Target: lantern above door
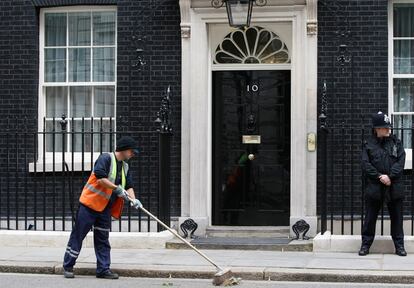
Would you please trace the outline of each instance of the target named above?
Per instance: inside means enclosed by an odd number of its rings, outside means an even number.
[[[250,26],[253,6],[254,2],[258,6],[262,6],[266,5],[266,0],[211,0],[212,7],[217,8],[221,8],[225,3],[226,7],[229,24],[232,27],[246,27]]]

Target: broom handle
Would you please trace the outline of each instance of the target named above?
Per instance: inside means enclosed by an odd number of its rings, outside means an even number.
[[[182,237],[174,230],[165,224],[154,215],[147,210],[143,207],[142,206],[138,209],[140,209],[145,213],[156,221],[170,232],[179,239],[192,249],[209,262],[219,270],[222,271],[225,270],[218,265],[206,255],[198,249],[188,241]],[[128,197],[130,200],[132,199]]]

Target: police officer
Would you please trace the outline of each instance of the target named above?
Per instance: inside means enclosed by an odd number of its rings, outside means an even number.
[[[96,277],[107,279],[118,279],[118,275],[110,270],[110,245],[108,240],[111,223],[111,216],[118,219],[121,215],[124,201],[131,202],[134,207],[138,208],[142,206],[140,202],[135,196],[128,165],[126,161],[138,154],[137,144],[133,138],[127,136],[121,138],[117,143],[116,151],[112,153],[102,153],[96,161],[92,172],[82,191],[80,198],[80,204],[75,225],[71,233],[64,257],[63,265],[65,278],[74,278],[73,268],[79,255],[82,246],[82,242],[90,230],[93,229],[94,237],[94,246],[97,262]]]
[[[375,236],[375,230],[377,218],[384,201],[386,202],[391,221],[391,234],[395,248],[395,253],[400,256],[406,256],[407,254],[404,248],[403,217],[403,187],[401,178],[403,173],[405,161],[405,152],[403,147],[401,141],[391,134],[391,125],[390,118],[385,114],[380,111],[372,117],[373,133],[364,143],[362,155],[362,168],[365,176],[366,188],[365,192],[366,210],[365,220],[362,231],[362,244],[359,253],[360,257],[369,254],[369,250]]]

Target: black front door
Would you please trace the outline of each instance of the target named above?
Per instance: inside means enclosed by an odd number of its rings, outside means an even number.
[[[214,124],[213,143],[213,225],[261,226],[288,226],[290,213],[290,78],[290,71],[215,71],[213,75],[213,118]]]

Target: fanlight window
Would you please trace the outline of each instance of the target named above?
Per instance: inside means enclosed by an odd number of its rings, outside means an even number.
[[[290,63],[290,57],[288,49],[285,43],[273,32],[261,27],[256,26],[254,27],[249,27],[241,28],[227,35],[217,48],[214,55],[214,64],[283,64]]]

